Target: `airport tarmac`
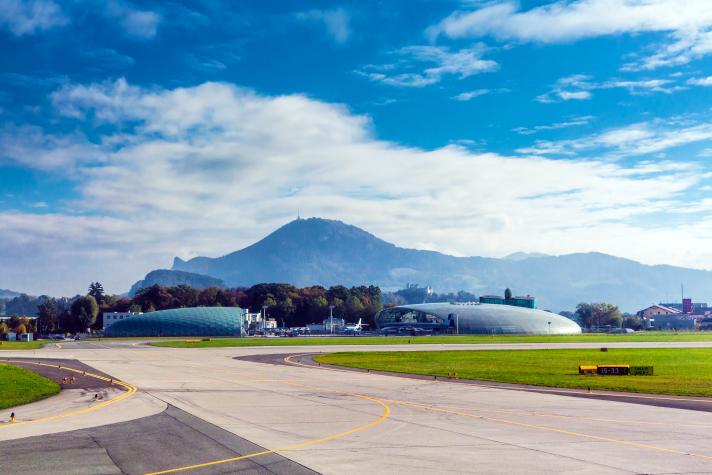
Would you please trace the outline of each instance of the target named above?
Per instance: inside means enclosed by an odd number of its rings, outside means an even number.
[[[268,347],[201,349],[154,348],[137,342],[100,342],[106,348],[70,343],[35,351],[0,353],[1,358],[35,357],[75,359],[138,389],[129,398],[87,413],[18,427],[0,426],[0,460],[8,460],[25,442],[39,465],[43,446],[58,449],[51,455],[59,460],[90,460],[110,473],[202,473],[291,473],[295,469],[327,473],[577,473],[712,473],[712,449],[706,441],[712,426],[712,413],[708,412],[607,400],[582,399],[551,393],[519,391],[504,387],[470,385],[370,373],[335,371],[294,365],[261,363],[237,359],[244,356],[299,352],[292,347]],[[308,347],[308,352],[430,349],[422,345],[370,346],[357,347]],[[116,442],[125,431],[133,431],[132,439],[141,440],[142,450],[133,449],[141,463],[126,455],[126,445]],[[164,430],[151,432],[150,418],[185,414],[180,425],[164,423]],[[31,465],[0,467],[1,473],[32,473]],[[195,434],[196,447],[213,447],[205,450],[179,450],[182,444],[191,444],[185,434]],[[74,457],[62,451],[61,437],[76,441]],[[445,345],[438,349],[463,348],[467,345]]]

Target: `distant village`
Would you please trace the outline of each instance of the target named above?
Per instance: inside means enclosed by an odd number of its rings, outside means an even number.
[[[712,330],[712,307],[709,307],[707,303],[694,303],[691,298],[683,298],[681,303],[663,303],[652,305],[638,312],[637,315],[642,318],[646,329],[653,328],[663,330]]]

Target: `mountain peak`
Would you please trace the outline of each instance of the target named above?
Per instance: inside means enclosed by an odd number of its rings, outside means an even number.
[[[541,306],[552,310],[571,309],[582,301],[607,301],[617,304],[624,310],[636,310],[673,294],[681,281],[694,299],[705,299],[712,284],[712,272],[663,266],[647,266],[633,261],[595,252],[549,256],[533,253],[515,253],[504,259],[450,256],[430,251],[422,251],[397,247],[357,227],[340,221],[313,217],[290,221],[259,241],[243,249],[221,257],[197,257],[186,261],[175,259],[173,270],[191,272],[190,280],[204,279],[208,276],[222,280],[226,286],[248,286],[263,282],[287,282],[297,286],[323,285],[377,285],[386,290],[401,288],[408,282],[434,287],[439,292],[464,290],[483,294],[495,292],[507,287],[535,295]],[[179,278],[186,280],[181,274],[151,275],[172,284]]]
[[[340,221],[315,217],[308,218],[298,218],[282,226],[266,237],[261,242],[265,241],[275,237],[305,237],[311,239],[318,237],[332,236],[346,238],[346,237],[357,238],[375,239],[380,241],[380,239],[358,227]]]
[[[284,225],[256,243],[238,252],[249,252],[261,255],[275,255],[275,253],[288,253],[305,256],[309,251],[317,251],[335,257],[340,254],[345,258],[351,255],[355,249],[390,248],[394,246],[355,226],[347,224],[341,221],[312,217],[304,219],[296,219]],[[237,254],[233,253],[227,257]]]

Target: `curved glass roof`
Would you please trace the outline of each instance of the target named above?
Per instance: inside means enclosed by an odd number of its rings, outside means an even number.
[[[380,328],[397,327],[413,327],[445,332],[454,331],[457,326],[460,334],[572,334],[581,333],[581,327],[571,320],[558,314],[534,309],[506,305],[471,303],[462,304],[456,303],[430,303],[400,306],[382,310],[375,317],[376,325]]]
[[[245,316],[245,310],[234,307],[196,307],[165,310],[152,312],[130,317],[115,323],[106,329],[105,336],[109,337],[150,336],[241,336],[243,332],[243,324]]]

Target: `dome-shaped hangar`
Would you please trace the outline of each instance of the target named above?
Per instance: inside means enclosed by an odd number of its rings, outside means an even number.
[[[507,305],[472,303],[429,303],[394,307],[381,310],[374,318],[378,329],[393,328],[416,328],[438,332],[454,332],[457,327],[459,334],[577,334],[582,332],[580,326],[571,320],[558,314],[534,309]]]
[[[104,337],[140,337],[163,336],[240,336],[244,335],[243,324],[245,317],[245,310],[235,307],[198,307],[194,308],[182,308],[150,312],[129,317],[114,323],[105,330]]]

